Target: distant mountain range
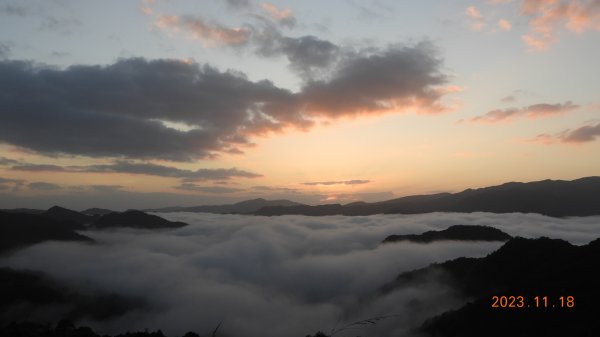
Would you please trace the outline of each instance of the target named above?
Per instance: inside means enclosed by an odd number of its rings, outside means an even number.
[[[411,196],[373,203],[358,202],[345,205],[337,204],[332,204],[312,206],[306,205],[284,206],[266,206],[252,213],[256,215],[274,216],[279,215],[309,215],[313,216],[334,215],[361,215],[384,214],[413,214],[435,212],[451,212],[536,213],[555,217],[600,215],[600,177],[587,177],[571,181],[553,180],[547,180],[525,183],[512,182],[490,187],[475,189],[468,189],[458,193],[445,193]]]
[[[143,210],[149,212],[198,212],[222,214],[247,214],[256,212],[265,207],[282,207],[305,206],[306,205],[288,200],[268,200],[261,198],[254,199],[248,200],[232,204],[214,205],[208,205],[185,207],[169,207]]]
[[[181,206],[146,209],[142,211],[149,212],[199,212],[221,214],[243,214],[268,216],[291,215],[323,216],[330,215],[362,216],[378,214],[415,214],[435,212],[447,212],[536,213],[555,217],[600,215],[600,176],[592,176],[569,181],[557,180],[547,180],[525,183],[511,182],[500,185],[475,189],[469,189],[456,193],[443,193],[409,196],[378,202],[355,202],[347,204],[325,204],[313,206],[283,199],[273,200],[258,198],[230,204],[181,207]],[[23,213],[44,215],[63,220],[68,219],[80,222],[84,219],[91,221],[96,217],[114,213],[110,210],[95,208],[69,214],[52,209],[44,210],[20,208],[22,209],[4,209],[0,211],[11,213]]]

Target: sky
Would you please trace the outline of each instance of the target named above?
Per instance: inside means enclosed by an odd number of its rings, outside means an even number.
[[[576,178],[597,175],[600,168],[600,66],[600,0],[530,0],[438,1],[334,0],[330,1],[178,0],[84,1],[66,0],[0,0],[0,204],[4,207],[48,207],[57,204],[73,208],[103,207],[117,209],[225,203],[260,197],[271,199],[283,198],[311,204],[385,200],[406,195],[451,192],[515,181]]]

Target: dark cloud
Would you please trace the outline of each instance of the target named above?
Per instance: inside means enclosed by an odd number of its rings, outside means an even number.
[[[46,67],[23,61],[4,61],[0,63],[0,141],[50,155],[82,155],[92,157],[120,157],[184,161],[215,156],[220,152],[240,152],[239,148],[250,145],[250,137],[280,131],[287,127],[310,128],[314,116],[334,118],[362,113],[377,113],[410,109],[439,113],[442,109],[440,101],[445,92],[437,86],[446,83],[447,77],[440,73],[441,61],[430,43],[421,43],[414,46],[396,46],[354,55],[341,62],[328,80],[310,81],[297,94],[277,87],[268,80],[251,82],[242,74],[230,71],[221,72],[209,66],[173,60],[122,59],[108,66],[72,66],[64,70]],[[185,129],[176,128],[168,122],[186,125]]]
[[[138,174],[151,175],[165,177],[180,178],[188,180],[224,180],[241,177],[246,178],[255,178],[262,177],[262,175],[233,168],[225,169],[221,168],[217,169],[209,169],[187,170],[174,167],[148,163],[143,163],[127,161],[117,161],[110,164],[101,164],[82,166],[64,166],[40,164],[23,164],[11,166],[13,170],[23,171],[38,172],[46,171],[53,172],[105,173],[117,173]]]
[[[523,117],[536,118],[550,116],[569,112],[579,108],[579,105],[573,104],[570,100],[564,103],[550,104],[544,103],[536,104],[521,108],[498,109],[490,111],[483,115],[475,117],[471,119],[472,122],[493,123],[505,121],[509,121],[515,118]]]
[[[359,20],[372,21],[385,19],[389,14],[394,12],[394,8],[388,5],[376,0],[366,1],[362,1],[348,0],[347,2],[359,12],[357,16]]]
[[[27,185],[29,189],[41,191],[54,191],[62,189],[63,188],[59,185],[55,184],[46,182],[32,182]]]
[[[124,187],[120,185],[92,185],[88,186],[84,187],[87,188],[93,191],[98,192],[106,193],[109,192],[115,192],[120,190]]]
[[[573,130],[565,130],[559,133],[555,134],[540,134],[530,141],[544,144],[565,143],[579,144],[592,142],[600,138],[600,123],[593,125],[586,125]]]
[[[18,191],[22,187],[25,182],[25,180],[17,179],[12,179],[4,178],[0,177],[0,190],[11,190],[14,192]]]
[[[595,125],[590,125],[584,126],[568,132],[561,138],[565,142],[580,143],[587,142],[591,142],[595,140],[600,137],[600,123]]]
[[[49,54],[53,57],[59,58],[63,58],[66,57],[71,56],[71,53],[67,52],[59,51],[53,51]]]
[[[160,15],[153,24],[162,29],[170,29],[183,32],[209,45],[223,45],[238,48],[246,47],[253,49],[256,54],[262,57],[286,56],[290,64],[290,68],[304,78],[316,75],[318,71],[330,66],[337,60],[340,52],[340,47],[328,41],[312,36],[290,37],[283,35],[276,22],[281,24],[291,26],[295,24],[295,18],[287,11],[287,16],[274,6],[263,2],[263,10],[267,12],[267,16],[255,13],[250,16],[257,20],[256,24],[247,23],[243,27],[231,28],[217,22],[210,22],[200,16],[186,15],[182,16]]]
[[[516,101],[518,99],[515,96],[511,95],[504,97],[501,99],[501,102],[506,103],[511,103]]]
[[[446,92],[441,86],[447,82],[448,77],[440,72],[442,60],[437,58],[435,48],[431,43],[423,42],[413,46],[391,46],[384,50],[371,50],[343,59],[328,80],[309,81],[303,88],[302,95],[305,108],[317,115],[334,118],[346,115],[356,115],[366,113],[375,113],[388,111],[409,110],[431,113],[441,112],[447,109],[438,102]]]
[[[195,191],[208,193],[219,194],[233,193],[237,192],[244,191],[244,189],[228,187],[218,186],[203,186],[191,183],[183,183],[180,185],[174,187],[181,190]]]
[[[242,9],[250,9],[252,6],[252,2],[249,0],[224,0],[224,1],[230,8],[239,10]]]
[[[271,27],[265,29],[254,37],[254,42],[256,45],[256,53],[261,56],[270,57],[283,55],[287,57],[291,69],[305,79],[308,79],[316,77],[327,70],[331,66],[335,64],[341,56],[341,48],[329,41],[320,39],[314,36],[304,36],[295,38],[283,36],[277,29]]]
[[[104,208],[123,211],[129,209],[136,209],[157,208],[174,205],[191,206],[214,204],[223,204],[244,200],[241,198],[232,200],[231,195],[221,194],[193,194],[157,192],[139,192],[126,190],[120,185],[89,185],[63,186],[61,193],[53,193],[25,194],[14,193],[14,185],[10,183],[4,184],[0,183],[0,208],[28,208],[47,209],[55,205],[60,205],[71,209],[82,210],[94,207]]]
[[[160,158],[174,160],[188,160],[201,157],[210,157],[213,153],[249,143],[246,135],[263,130],[274,130],[298,117],[284,109],[293,96],[289,91],[277,88],[269,81],[251,82],[239,74],[219,71],[211,67],[171,60],[126,59],[107,66],[73,66],[63,70],[37,66],[28,62],[9,61],[0,63],[0,90],[4,93],[0,99],[0,140],[47,154],[68,154],[104,157]],[[187,124],[194,127],[191,131],[182,131],[166,126],[161,120]]]
[[[37,172],[78,172],[75,170],[71,170],[65,167],[57,165],[47,164],[36,164],[20,163],[11,167],[12,170],[20,171]]]
[[[3,15],[15,16],[24,17],[30,14],[31,14],[31,10],[27,7],[21,5],[5,4],[7,5],[0,6],[0,13],[5,14]]]
[[[83,26],[82,22],[75,18],[60,18],[52,16],[45,16],[39,28],[40,30],[45,31],[53,31],[65,34],[69,34],[73,32]]]
[[[134,163],[125,161],[121,161],[113,164],[105,165],[95,165],[82,167],[84,172],[111,172],[153,175],[165,177],[184,178],[190,180],[227,180],[235,177],[252,178],[262,177],[262,175],[233,168],[225,169],[209,169],[187,170],[161,165],[145,163]]]
[[[301,183],[304,185],[310,186],[325,185],[353,185],[366,184],[372,182],[369,180],[364,180],[354,179],[356,180],[335,181],[331,181],[311,182],[307,182]]]
[[[12,165],[21,163],[19,161],[4,157],[0,157],[0,165],[4,166],[5,165]]]

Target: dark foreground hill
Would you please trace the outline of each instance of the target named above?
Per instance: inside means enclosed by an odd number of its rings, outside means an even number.
[[[469,189],[455,194],[445,193],[405,197],[381,202],[371,203],[358,202],[345,205],[336,204],[312,206],[305,205],[287,206],[268,206],[260,209],[253,214],[266,216],[285,215],[310,215],[314,216],[333,215],[341,215],[404,214],[413,214],[435,212],[449,212],[536,213],[555,217],[600,215],[600,177],[587,177],[571,181],[549,180],[525,183],[512,182],[496,186],[476,189]]]
[[[44,322],[57,321],[64,318],[72,320],[87,318],[100,321],[108,318],[120,316],[129,311],[143,306],[143,302],[139,299],[129,298],[114,294],[74,290],[40,272],[17,270],[10,268],[0,267],[0,327],[13,322],[20,322],[26,320],[31,320]]]
[[[26,214],[22,213],[10,213],[0,212],[0,254],[4,253],[27,246],[49,240],[64,241],[70,241],[93,242],[91,238],[77,233],[75,230],[79,228],[80,224],[69,221],[59,221],[39,215]]]
[[[463,241],[506,241],[512,238],[510,235],[498,229],[489,226],[471,225],[456,225],[440,231],[428,231],[418,235],[411,234],[407,235],[391,235],[385,238],[382,243],[388,243],[406,241],[420,243],[428,243],[436,241],[448,240]]]
[[[599,271],[600,251],[600,238],[584,246],[574,246],[565,241],[545,238],[535,239],[516,238],[509,241],[498,250],[484,258],[460,258],[399,275],[395,281],[385,286],[381,291],[389,292],[400,287],[410,287],[426,282],[434,275],[443,282],[458,290],[464,297],[473,299],[457,310],[447,312],[424,322],[420,330],[428,336],[493,336],[600,336],[600,305]]]
[[[255,212],[264,207],[287,207],[304,205],[288,200],[268,200],[261,198],[257,198],[232,204],[214,205],[206,205],[187,207],[169,207],[154,209],[149,209],[144,211],[157,212],[200,212],[222,214],[246,214]]]
[[[102,229],[103,228],[125,227],[143,229],[175,228],[186,226],[188,224],[181,222],[173,222],[155,215],[147,214],[143,212],[134,210],[130,210],[125,212],[119,213],[115,212],[102,216],[93,223],[93,227]]]
[[[98,208],[90,208],[80,212],[81,213],[85,215],[92,216],[100,216],[109,214],[115,212],[113,211],[108,209]]]
[[[61,320],[54,327],[47,324],[43,324],[27,322],[18,323],[14,322],[5,326],[0,326],[0,336],[3,337],[112,337],[105,334],[101,335],[96,333],[90,328],[85,326],[79,327],[75,326],[70,320]],[[151,332],[147,331],[126,332],[122,334],[114,335],[114,337],[166,337],[161,330]],[[199,337],[201,336],[193,332],[189,332],[181,337]],[[217,336],[215,333],[211,336]]]
[[[94,216],[87,215],[73,210],[68,209],[58,206],[53,206],[46,211],[39,215],[59,221],[70,221],[78,223],[82,225],[90,224],[95,220]]]
[[[7,253],[28,246],[46,241],[70,241],[93,242],[91,238],[76,232],[80,230],[84,230],[92,228],[101,229],[124,227],[144,229],[179,228],[187,225],[186,223],[169,221],[160,217],[139,211],[132,210],[120,213],[112,212],[102,216],[98,215],[91,216],[60,207],[55,206],[46,211],[36,214],[0,211],[0,254]]]

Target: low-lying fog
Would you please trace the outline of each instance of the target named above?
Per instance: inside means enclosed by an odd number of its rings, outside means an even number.
[[[218,336],[243,337],[302,337],[320,330],[327,332],[354,321],[382,315],[393,316],[363,330],[347,330],[335,336],[377,335],[382,336],[400,336],[427,317],[461,305],[465,301],[436,283],[435,279],[419,288],[401,289],[378,299],[372,296],[380,286],[391,281],[399,273],[462,256],[479,257],[496,250],[503,243],[467,242],[440,242],[429,244],[399,243],[378,245],[389,234],[419,234],[427,230],[442,229],[458,224],[494,226],[514,236],[533,237],[546,236],[565,239],[575,244],[584,244],[600,236],[600,217],[558,219],[532,214],[496,214],[480,213],[464,214],[384,215],[360,217],[331,216],[327,217],[288,216],[276,217],[182,213],[158,214],[168,219],[188,222],[190,226],[175,230],[155,231],[126,230],[104,231],[90,231],[83,233],[99,241],[98,245],[61,242],[49,242],[30,247],[3,259],[0,264],[20,269],[41,270],[76,288],[98,290],[143,298],[149,306],[103,322],[84,321],[77,323],[88,325],[102,333],[114,333],[137,329],[161,329],[166,335],[180,335],[191,330],[207,336],[222,321]]]

